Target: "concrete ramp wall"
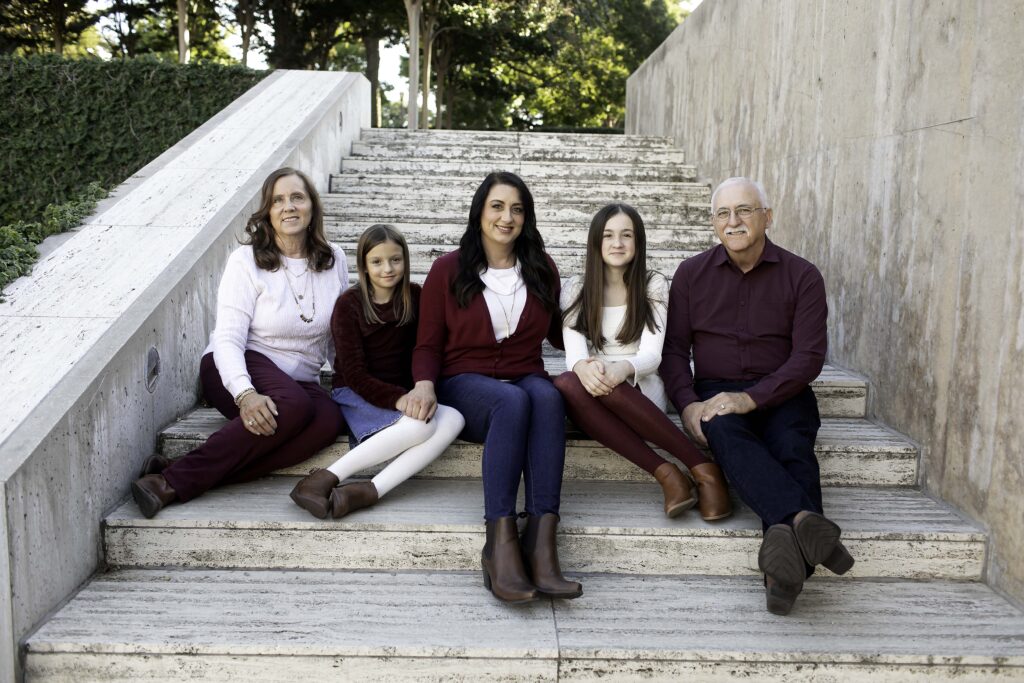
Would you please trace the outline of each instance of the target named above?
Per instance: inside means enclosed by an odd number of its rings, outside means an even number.
[[[277,71],[126,182],[86,225],[42,260],[31,275],[14,283],[0,309],[0,383],[4,396],[0,420],[0,682],[19,677],[18,643],[47,613],[72,594],[102,562],[101,523],[104,513],[123,500],[144,459],[153,451],[158,430],[194,405],[198,391],[198,363],[213,323],[215,296],[224,262],[256,204],[263,179],[275,168],[289,164],[308,172],[322,193],[362,127],[369,126],[369,84],[360,74]]]
[[[786,0],[782,2],[706,0],[627,81],[627,133],[671,135],[711,183],[739,174],[763,179],[776,210],[770,237],[820,265],[829,290],[830,359],[870,378],[870,412],[921,443],[924,487],[991,527],[987,581],[1024,601],[1024,295],[1024,52],[1024,6],[1016,0],[972,0],[877,2],[873,0]]]

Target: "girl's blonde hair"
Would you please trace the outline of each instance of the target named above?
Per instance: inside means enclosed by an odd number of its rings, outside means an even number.
[[[358,277],[358,287],[364,315],[367,324],[378,324],[382,323],[373,306],[373,286],[369,279],[366,262],[368,253],[377,246],[390,241],[401,246],[404,262],[403,276],[392,299],[392,304],[398,326],[415,321],[416,313],[413,307],[409,274],[410,262],[408,246],[404,237],[393,225],[377,224],[366,229],[359,238],[356,248],[356,262]]]

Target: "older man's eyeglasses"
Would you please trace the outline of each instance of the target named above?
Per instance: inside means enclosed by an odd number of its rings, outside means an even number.
[[[713,214],[713,220],[717,223],[724,223],[728,222],[732,213],[735,213],[738,218],[742,220],[748,219],[757,211],[766,211],[767,207],[761,207],[739,206],[734,209],[726,208],[721,208]]]

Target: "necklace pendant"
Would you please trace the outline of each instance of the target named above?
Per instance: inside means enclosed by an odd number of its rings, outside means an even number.
[[[299,294],[298,297],[299,300],[303,300],[304,299],[304,295]]]

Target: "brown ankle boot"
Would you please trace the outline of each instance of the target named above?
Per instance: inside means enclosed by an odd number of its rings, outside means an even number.
[[[505,602],[518,604],[536,601],[538,597],[537,590],[527,577],[519,544],[519,536],[515,517],[504,517],[486,522],[486,539],[481,558],[485,587],[497,598]]]
[[[153,517],[164,507],[174,501],[177,497],[175,491],[170,486],[162,474],[149,474],[132,483],[131,488],[133,497],[143,515],[148,519]]]
[[[529,516],[527,526],[522,539],[522,550],[525,567],[539,594],[553,598],[573,599],[583,594],[581,583],[566,580],[562,575],[557,554],[556,533],[559,516],[553,513],[546,513],[540,516]]]
[[[690,472],[696,482],[699,494],[699,508],[702,518],[706,521],[713,521],[727,517],[732,514],[732,508],[724,475],[717,463],[707,462],[690,468]]]
[[[290,494],[291,499],[298,505],[309,512],[315,517],[322,519],[326,517],[331,508],[328,498],[334,488],[339,482],[339,478],[327,469],[318,469],[298,482]]]
[[[376,503],[379,498],[377,490],[371,480],[338,486],[332,490],[330,496],[330,504],[332,517],[336,519],[344,516],[351,512],[368,507]]]
[[[665,462],[655,470],[654,476],[663,489],[665,514],[670,518],[674,518],[697,503],[697,497],[693,490],[690,480],[686,477],[674,463]]]

